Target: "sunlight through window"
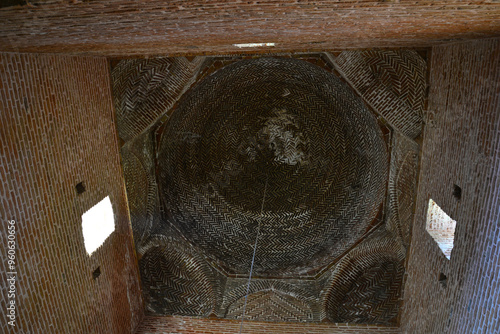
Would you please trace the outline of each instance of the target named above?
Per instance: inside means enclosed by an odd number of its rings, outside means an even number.
[[[95,250],[101,246],[108,237],[115,229],[114,213],[109,196],[106,197],[82,215],[82,225],[85,247],[88,254],[91,255]]]

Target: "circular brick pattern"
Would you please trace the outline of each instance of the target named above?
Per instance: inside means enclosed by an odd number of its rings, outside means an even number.
[[[242,61],[227,66],[202,81],[183,98],[161,134],[158,156],[160,194],[166,213],[166,220],[175,226],[192,242],[231,273],[248,273],[259,221],[261,230],[254,271],[258,275],[297,275],[328,264],[361,237],[377,213],[384,197],[387,175],[387,154],[380,130],[374,117],[355,94],[335,76],[314,65],[295,59],[262,58]],[[264,194],[265,198],[262,217],[260,212]]]

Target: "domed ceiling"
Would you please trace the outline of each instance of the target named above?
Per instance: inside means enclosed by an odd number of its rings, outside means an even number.
[[[389,324],[396,321],[403,284],[404,260],[408,244],[416,180],[418,146],[413,139],[420,133],[425,96],[425,60],[415,51],[350,52],[335,54],[275,55],[271,57],[208,57],[125,60],[115,63],[112,71],[118,130],[123,141],[122,155],[133,230],[148,310],[153,313],[241,318],[245,298],[248,302],[244,319],[268,321],[323,321]],[[254,249],[255,255],[252,277],[247,298],[247,286]]]
[[[185,237],[200,247],[230,273],[248,274],[249,264],[246,259],[251,255],[260,223],[259,243],[254,269],[255,274],[275,276],[291,273],[295,275],[329,263],[360,238],[375,217],[384,197],[388,170],[386,148],[375,117],[363,105],[361,99],[336,77],[320,68],[300,60],[261,58],[234,63],[199,82],[181,101],[161,134],[157,160],[160,197],[166,212],[166,220],[180,230]]]

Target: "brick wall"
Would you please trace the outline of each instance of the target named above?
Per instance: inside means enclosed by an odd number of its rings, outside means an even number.
[[[180,0],[170,1],[150,0],[146,1],[110,0],[75,1],[65,0],[29,0],[29,5],[0,8],[0,50],[28,52],[45,52],[88,53],[112,55],[164,55],[209,53],[218,54],[262,50],[273,52],[295,50],[325,50],[353,48],[390,47],[425,47],[457,39],[475,38],[500,35],[500,4],[494,0],[482,1],[478,0],[388,1],[372,0],[354,1],[268,0],[256,1]],[[274,47],[242,48],[234,47],[234,43],[276,43]]]
[[[435,47],[432,51],[429,102],[429,111],[424,136],[420,178],[404,302],[402,318],[402,332],[408,333],[500,333],[500,189],[500,39],[493,39]],[[433,199],[451,218],[457,221],[454,246],[450,260],[447,260],[425,228],[429,198]],[[454,185],[461,187],[461,200],[454,196]],[[447,277],[445,285],[443,279],[442,274]]]
[[[132,333],[143,317],[136,261],[133,248],[114,123],[107,60],[100,58],[14,54],[0,54],[0,270],[2,274],[0,304],[1,330],[9,333]],[[431,85],[421,161],[421,171],[401,324],[402,333],[494,333],[500,330],[499,290],[500,195],[500,39],[434,47],[431,58]],[[117,229],[97,252],[90,257],[85,253],[80,216],[108,194],[112,200]],[[192,318],[172,316],[168,317],[146,317],[137,333],[236,333],[239,329],[239,321]],[[398,328],[326,324],[301,324],[246,322],[244,328],[247,333],[400,333]],[[457,223],[454,249],[448,262],[425,228],[425,220],[429,197],[434,199]],[[16,329],[5,326],[8,285],[6,281],[8,220],[16,220]],[[87,190],[81,195],[76,194],[75,185],[83,181]],[[454,185],[462,187],[461,199],[453,196]],[[91,273],[100,266],[101,275],[94,280]],[[441,273],[448,277],[445,285]]]
[[[0,332],[29,334],[44,333],[131,333],[142,319],[143,311],[136,258],[132,241],[114,120],[107,59],[101,58],[5,54],[0,55],[0,270],[1,274],[0,313]],[[84,245],[80,216],[109,194],[114,209],[116,230],[92,256],[87,255]],[[6,272],[11,271],[7,266],[7,233],[9,220],[15,220],[16,232],[16,328],[7,326],[6,307],[8,301]],[[74,186],[83,180],[86,191],[78,195]],[[93,280],[93,272],[99,266],[101,275]]]
[[[147,316],[142,323],[136,334],[151,334],[155,333],[170,334],[197,334],[206,333],[229,334],[239,333],[240,326],[241,322],[237,320],[207,319],[191,317],[173,316],[157,317]],[[305,333],[312,334],[346,334],[350,333],[363,334],[383,334],[400,333],[397,328],[372,325],[356,325],[340,324],[318,323],[287,323],[265,322],[244,322],[242,333],[291,334],[301,334]]]

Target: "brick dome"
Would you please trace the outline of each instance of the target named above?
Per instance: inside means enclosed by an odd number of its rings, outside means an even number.
[[[157,164],[161,200],[166,212],[165,224],[172,224],[189,240],[200,247],[207,256],[231,273],[247,274],[259,223],[261,227],[254,272],[262,276],[299,275],[329,264],[357,241],[365,232],[379,211],[385,192],[387,173],[387,152],[377,121],[360,100],[339,78],[321,68],[301,60],[281,58],[260,58],[240,61],[225,67],[199,82],[181,101],[161,133]]]

